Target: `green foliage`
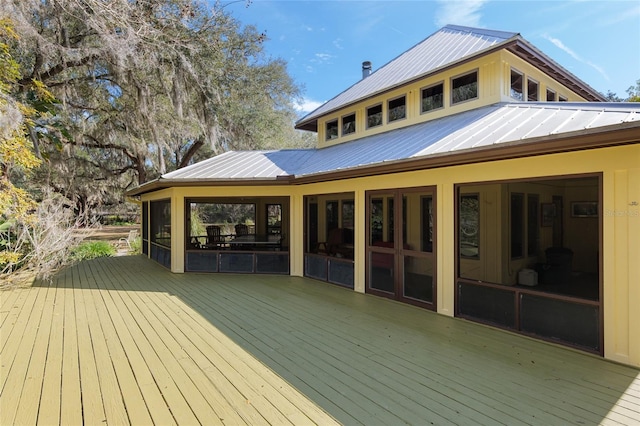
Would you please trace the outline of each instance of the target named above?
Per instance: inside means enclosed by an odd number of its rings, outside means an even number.
[[[116,250],[109,242],[103,241],[88,241],[82,243],[71,251],[71,259],[75,261],[87,260],[102,257],[110,257],[116,254]]]
[[[141,254],[142,252],[142,239],[141,237],[137,237],[131,241],[130,242],[131,248],[130,252],[133,254]]]

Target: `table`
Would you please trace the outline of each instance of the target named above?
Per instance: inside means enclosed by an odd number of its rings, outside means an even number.
[[[262,235],[252,234],[237,236],[229,241],[229,245],[232,250],[261,249],[280,249],[283,237],[277,234]]]

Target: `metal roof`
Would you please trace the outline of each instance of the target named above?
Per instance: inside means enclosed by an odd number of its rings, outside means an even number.
[[[298,150],[273,150],[251,151],[230,151],[203,161],[163,175],[161,179],[178,180],[206,179],[213,180],[217,179],[224,180],[264,180],[275,179],[294,175],[299,164],[304,163],[314,150],[310,149],[300,149]]]
[[[427,38],[352,86],[298,121],[298,125],[309,121],[338,108],[384,91],[415,78],[428,74],[443,67],[493,47],[517,36],[517,33],[497,31],[447,25]]]
[[[161,179],[166,186],[183,181],[190,182],[201,180],[205,181],[272,180],[280,178],[299,178],[335,172],[435,156],[441,156],[513,144],[534,144],[541,138],[556,139],[582,132],[611,131],[630,126],[637,129],[640,140],[640,104],[630,103],[611,103],[523,102],[519,103],[501,103],[375,135],[321,149],[228,152],[179,170],[163,175]]]
[[[605,98],[594,89],[554,61],[524,39],[517,33],[474,28],[451,25],[447,25],[358,82],[296,122],[295,128],[316,131],[318,118],[339,109],[437,72],[444,69],[461,63],[493,49],[505,48],[517,55],[540,67],[589,101],[605,101]]]

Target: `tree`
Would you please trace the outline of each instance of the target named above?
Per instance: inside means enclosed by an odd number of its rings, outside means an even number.
[[[625,101],[630,102],[640,102],[640,79],[639,79],[637,80],[636,81],[635,86],[630,86],[626,91],[629,96],[627,100]]]
[[[610,90],[604,95],[608,102],[640,102],[640,79],[636,81],[635,85],[630,86],[626,91],[628,97],[625,99],[620,97],[615,93]]]
[[[35,153],[47,161],[48,168],[39,174],[39,178],[74,201],[79,211],[105,201],[117,201],[126,187],[144,182],[168,171],[231,149],[252,149],[286,145],[289,138],[297,144],[302,139],[292,130],[293,101],[300,91],[288,75],[284,61],[266,57],[262,49],[266,36],[252,27],[243,27],[226,12],[224,3],[209,5],[197,0],[11,0],[0,5],[0,14],[14,17],[20,38],[11,45],[22,71],[17,80],[22,96],[31,89],[34,79],[43,81],[59,101],[49,113],[28,126]]]

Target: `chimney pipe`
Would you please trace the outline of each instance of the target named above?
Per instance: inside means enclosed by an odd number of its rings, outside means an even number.
[[[372,65],[370,61],[364,61],[362,64],[362,77],[363,79],[367,77],[371,74]]]

